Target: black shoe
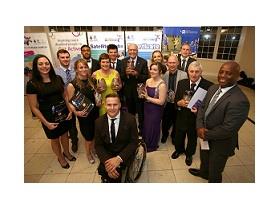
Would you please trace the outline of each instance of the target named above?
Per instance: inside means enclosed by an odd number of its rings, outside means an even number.
[[[70,164],[69,166],[68,161],[66,165],[62,165],[60,161],[59,162],[59,158],[58,161],[60,164],[62,168],[66,169],[70,168]]]
[[[192,156],[186,156],[186,157],[185,161],[186,165],[190,166],[192,163]]]
[[[65,154],[63,151],[63,156],[65,157],[70,161],[76,161],[76,159],[73,155],[72,158],[69,159]]]
[[[174,151],[172,155],[171,156],[172,159],[177,159],[180,155],[181,154],[183,153],[181,152]]]
[[[162,136],[161,141],[161,143],[166,143],[167,139],[168,136]]]
[[[188,170],[192,175],[200,177],[204,179],[208,180],[208,176],[201,175],[200,170],[199,169],[191,168]]]
[[[72,150],[75,154],[77,152],[78,148],[78,143],[72,143]]]

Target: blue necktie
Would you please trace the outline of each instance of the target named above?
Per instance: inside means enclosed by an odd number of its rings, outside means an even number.
[[[70,71],[68,68],[66,71],[66,85],[72,81],[71,74],[70,75]]]

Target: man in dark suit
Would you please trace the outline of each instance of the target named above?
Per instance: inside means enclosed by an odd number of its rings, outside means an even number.
[[[228,158],[234,155],[235,146],[238,148],[238,131],[246,120],[249,112],[249,102],[246,96],[237,85],[240,69],[240,65],[232,60],[223,64],[220,69],[218,75],[218,79],[219,85],[214,85],[210,87],[208,91],[201,107],[198,111],[196,126],[198,135],[204,142],[207,146],[201,147],[200,157],[201,161],[200,169],[189,168],[189,172],[194,175],[202,177],[212,183],[222,182],[222,173],[225,167]]]
[[[84,45],[81,47],[81,51],[82,57],[83,59],[87,60],[90,72],[90,74],[91,76],[93,72],[100,69],[100,66],[98,60],[93,59],[91,56],[91,50],[89,46],[88,45]]]
[[[107,52],[109,56],[110,60],[110,66],[111,68],[116,70],[120,73],[121,73],[122,65],[121,60],[118,59],[118,49],[117,45],[113,44],[109,44],[107,47]]]
[[[188,69],[189,79],[184,79],[179,81],[175,97],[175,103],[178,109],[177,113],[175,137],[175,150],[172,155],[172,159],[178,158],[180,154],[185,153],[186,157],[185,162],[189,167],[192,163],[192,157],[195,153],[197,144],[196,121],[196,114],[192,108],[192,110],[187,107],[191,98],[187,96],[186,91],[191,97],[199,87],[206,90],[210,87],[213,83],[207,80],[202,77],[202,65],[197,61],[193,61],[190,65]],[[188,142],[185,150],[185,143],[186,133],[187,134]]]
[[[138,126],[140,134],[141,134],[143,126],[144,116],[144,99],[139,99],[137,92],[137,83],[145,83],[148,78],[148,68],[146,60],[138,56],[138,46],[135,44],[128,44],[128,53],[129,57],[122,59],[122,66],[121,77],[123,84],[123,92],[128,110],[128,112],[134,115],[137,113],[138,115],[138,121],[139,125]]]
[[[105,105],[107,113],[100,117],[95,121],[95,144],[96,152],[100,160],[100,164],[98,168],[98,171],[101,176],[102,182],[121,182],[122,173],[122,169],[129,165],[135,153],[137,146],[138,138],[137,127],[135,117],[129,113],[120,111],[121,105],[119,97],[116,93],[106,95]]]
[[[191,57],[190,56],[192,52],[191,49],[190,45],[188,43],[184,43],[181,48],[180,54],[178,56],[179,65],[178,63],[178,69],[184,71],[188,74],[188,68],[190,64],[194,61],[196,61],[197,60]]]

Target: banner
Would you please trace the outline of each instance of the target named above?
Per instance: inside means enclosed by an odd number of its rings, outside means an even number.
[[[116,32],[89,32],[87,33],[89,46],[91,47],[91,53],[92,57],[98,60],[101,53],[107,53],[107,45],[112,44],[118,45],[117,46],[118,48],[119,58],[123,58],[125,52],[124,47],[124,33],[123,31],[120,31]]]
[[[192,54],[196,54],[198,49],[199,40],[200,34],[200,27],[163,27],[163,52],[170,52],[179,53],[181,48],[182,43],[187,43],[191,45]]]
[[[53,54],[54,60],[54,67],[58,66],[59,64],[56,56],[56,52],[60,49],[66,49],[70,54],[70,56],[72,60],[72,62],[76,61],[76,59],[81,58],[81,46],[85,44],[87,44],[86,33],[84,32],[56,32],[52,33],[52,32],[48,34],[49,38],[49,40]]]
[[[142,31],[138,32],[134,31],[127,31],[125,32],[126,44],[126,50],[127,48],[129,43],[134,43],[138,45],[138,55],[143,58],[147,60],[149,60],[151,59],[151,55],[154,50],[161,50],[162,36],[162,31]]]
[[[46,33],[24,33],[24,66],[29,68],[32,69],[32,62],[36,54],[41,54],[46,55],[51,61],[52,59],[51,54],[47,37]]]

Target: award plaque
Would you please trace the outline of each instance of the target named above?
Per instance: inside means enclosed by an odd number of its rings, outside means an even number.
[[[81,111],[85,111],[86,115],[88,115],[92,109],[93,109],[94,105],[86,96],[79,91],[78,90],[70,100],[71,104],[77,109],[75,110]]]
[[[57,123],[63,122],[67,117],[69,112],[66,105],[64,100],[55,105],[52,105],[52,111],[53,121]]]

